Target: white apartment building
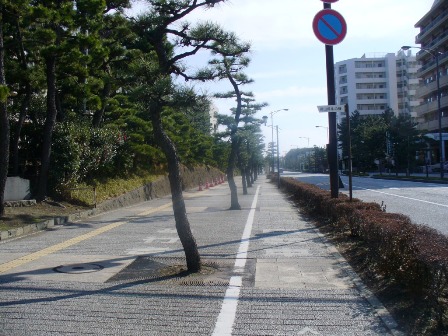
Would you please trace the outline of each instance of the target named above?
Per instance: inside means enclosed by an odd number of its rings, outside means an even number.
[[[210,129],[211,133],[216,133],[218,126],[217,113],[218,115],[219,111],[217,107],[213,102],[212,104],[211,102],[209,111],[210,121]]]
[[[418,73],[421,66],[414,55],[413,56],[411,50],[406,51],[400,50],[396,56],[397,73],[398,113],[401,114],[407,114],[417,121],[417,108],[420,104],[421,100],[418,96],[418,91],[420,80]]]
[[[386,109],[391,108],[397,116],[400,113],[408,113],[412,116],[416,117],[414,109],[419,103],[415,96],[418,83],[417,75],[418,65],[411,53],[407,53],[400,51],[396,56],[394,53],[380,54],[376,53],[342,61],[335,64],[335,74],[336,104],[348,104],[350,113],[356,110],[362,115],[382,114]],[[345,113],[340,113],[339,119],[345,117]]]

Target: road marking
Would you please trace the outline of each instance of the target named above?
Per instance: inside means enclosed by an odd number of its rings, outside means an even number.
[[[395,197],[407,199],[420,202],[426,203],[428,204],[440,206],[448,208],[448,205],[441,204],[433,202],[422,200],[405,196],[398,195],[390,193],[378,191],[376,190],[366,188],[355,186],[354,187],[361,189],[370,191],[374,192],[391,196],[395,196]]]
[[[172,244],[177,243],[180,239],[177,237],[149,237],[144,239],[144,243],[146,243],[150,244],[156,242],[166,244]]]
[[[97,229],[90,232],[68,240],[58,244],[53,245],[39,251],[23,256],[19,258],[0,265],[0,274],[8,271],[14,268],[36,260],[43,257],[67,248],[83,241],[87,240],[123,225],[130,221],[122,221],[107,225]],[[147,210],[137,215],[138,216],[143,216],[162,211],[173,204],[170,202],[155,208]]]
[[[148,248],[138,248],[127,250],[125,253],[128,255],[139,255],[156,254],[165,252],[169,250],[168,248],[146,247]]]
[[[220,313],[214,328],[213,336],[229,336],[232,334],[233,326],[235,320],[242,280],[242,276],[232,276],[226,291]],[[258,186],[254,197],[246,224],[244,229],[236,259],[234,267],[234,272],[242,272],[245,266],[247,258],[247,254],[249,246],[249,239],[251,235],[260,186]]]

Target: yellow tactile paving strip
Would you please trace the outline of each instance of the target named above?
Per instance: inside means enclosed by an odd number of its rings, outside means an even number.
[[[79,243],[86,240],[90,239],[101,234],[128,223],[128,221],[121,221],[119,222],[113,223],[102,227],[85,234],[79,236],[68,240],[58,244],[53,245],[39,251],[23,256],[19,258],[0,265],[0,274],[8,271],[14,268],[22,265],[36,260],[40,258],[59,251]],[[171,202],[152,209],[150,209],[138,214],[137,216],[143,216],[162,211],[172,206]]]
[[[0,274],[4,273],[12,269],[25,264],[31,262],[48,255],[59,251],[89,239],[111,230],[129,222],[130,221],[122,221],[107,225],[87,233],[41,250],[21,257],[0,265]],[[172,202],[170,202],[157,207],[141,212],[136,217],[149,215],[155,213],[167,210],[168,208],[172,207]],[[198,194],[197,193],[184,195],[184,199],[202,196],[206,190]]]

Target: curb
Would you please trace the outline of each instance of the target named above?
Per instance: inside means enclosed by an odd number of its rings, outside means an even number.
[[[22,227],[17,228],[3,231],[0,231],[0,243],[10,239],[16,238],[34,233],[52,228],[57,225],[65,225],[66,223],[82,219],[101,213],[95,209],[91,209],[82,212],[71,214],[67,216],[62,216],[56,217],[40,222],[26,225]]]

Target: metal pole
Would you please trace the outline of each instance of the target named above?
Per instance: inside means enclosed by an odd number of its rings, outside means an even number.
[[[352,180],[352,162],[351,141],[351,130],[350,123],[349,108],[348,104],[345,104],[346,119],[347,123],[348,143],[348,156],[349,184],[349,198],[351,202],[352,200],[353,193]]]
[[[275,170],[274,147],[274,134],[273,117],[273,112],[271,112],[271,127],[272,135],[271,148],[272,166],[272,173],[273,175]]]
[[[276,125],[277,144],[277,166],[278,176],[277,187],[280,188],[280,178],[279,157],[279,146],[278,129],[278,125]]]
[[[336,112],[328,112],[329,130],[329,139],[328,152],[327,152],[330,172],[330,176],[331,198],[338,198],[339,190],[339,180],[337,162],[337,145],[336,122]],[[334,67],[334,63],[333,46],[329,45],[325,45],[326,55],[327,84],[328,105],[335,105],[336,101],[335,90]],[[331,4],[327,3],[324,3],[324,9],[331,9]]]
[[[438,111],[438,116],[439,136],[440,158],[440,178],[443,179],[444,177],[444,156],[442,132],[442,121],[441,100],[440,83],[439,62],[439,56],[438,52],[435,52],[436,68],[437,91]]]

